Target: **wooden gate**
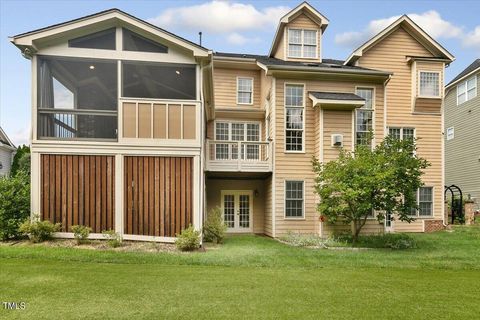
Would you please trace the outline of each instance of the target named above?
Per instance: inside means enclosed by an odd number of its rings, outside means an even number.
[[[71,232],[71,225],[83,225],[91,227],[94,233],[100,233],[105,230],[114,229],[115,205],[115,164],[113,156],[65,155],[54,155],[42,154],[41,159],[41,219],[50,221],[54,223],[62,223],[62,232]]]
[[[125,157],[125,195],[124,234],[137,235],[172,237],[178,234],[192,222],[192,204],[193,188],[192,184],[193,166],[193,157],[167,157],[136,156],[132,157]]]

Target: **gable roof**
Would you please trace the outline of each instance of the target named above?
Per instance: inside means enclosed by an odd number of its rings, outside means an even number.
[[[10,147],[14,149],[16,148],[12,141],[9,138],[1,127],[0,128],[0,147],[2,144]]]
[[[473,74],[476,72],[480,72],[480,58],[475,60],[461,72],[446,85],[446,88],[448,88],[464,79]]]
[[[407,32],[409,32],[418,41],[438,57],[448,59],[450,62],[455,60],[455,57],[442,46],[411,19],[407,15],[403,15],[395,21],[363,44],[359,47],[346,59],[345,64],[348,65],[352,64],[362,56],[364,51],[366,51],[397,29],[398,27],[403,26]]]
[[[290,22],[302,13],[306,14],[314,21],[319,24],[319,25],[323,32],[329,24],[329,20],[317,10],[307,2],[304,1],[281,18],[280,19],[274,38],[272,44],[269,55],[272,56],[274,52],[280,41],[281,36],[283,29],[286,24]]]
[[[64,33],[74,29],[107,21],[113,19],[120,20],[128,24],[136,26],[145,31],[166,39],[168,41],[176,43],[193,51],[194,55],[206,56],[212,51],[191,41],[176,35],[159,27],[116,8],[112,8],[86,16],[34,30],[19,34],[9,37],[10,41],[22,50],[26,48],[30,48],[36,50],[35,45],[33,41],[54,35]]]

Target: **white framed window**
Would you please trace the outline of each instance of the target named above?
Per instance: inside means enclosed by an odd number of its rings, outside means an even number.
[[[285,87],[285,150],[289,152],[303,152],[304,148],[304,84],[286,84]]]
[[[419,209],[411,208],[411,216],[423,217],[428,216],[433,216],[433,187],[421,187],[415,191],[414,190],[414,195]]]
[[[249,143],[242,144],[242,148],[239,153],[238,147],[238,143],[229,143],[226,141],[237,142],[239,141],[244,142],[260,142],[260,134],[261,130],[259,122],[241,122],[219,121],[215,121],[215,139],[218,141],[224,141],[227,143],[215,143],[215,160],[229,160],[231,159],[236,160],[239,156],[243,160],[260,160],[260,145],[255,143],[247,144]]]
[[[285,183],[285,218],[304,218],[304,181],[292,180],[286,180]]]
[[[476,97],[477,95],[477,78],[478,77],[474,76],[470,78],[457,85],[457,105],[459,105],[463,103]]]
[[[440,72],[428,71],[419,71],[419,97],[440,97]]]
[[[454,139],[454,127],[449,127],[448,129],[447,127],[447,132],[446,137],[447,141],[450,140]]]
[[[249,78],[239,77],[237,79],[237,104],[249,104],[249,105],[253,104],[253,78]]]
[[[317,48],[317,30],[295,29],[288,29],[288,57],[295,58],[317,58],[318,51]]]
[[[415,128],[407,127],[389,127],[389,135],[397,139],[403,140],[408,139],[414,139],[415,137]]]
[[[365,99],[365,103],[360,109],[356,109],[355,126],[355,133],[356,137],[355,143],[358,145],[364,145],[371,146],[371,141],[369,138],[369,134],[372,130],[373,133],[374,109],[374,88],[356,88],[356,94],[361,97]]]

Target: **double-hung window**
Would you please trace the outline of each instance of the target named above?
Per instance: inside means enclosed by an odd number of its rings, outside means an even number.
[[[253,79],[251,78],[243,78],[239,77],[238,79],[237,77],[237,104],[253,104]]]
[[[304,137],[304,85],[294,84],[287,84],[285,87],[285,136],[286,142],[285,149],[286,151],[301,152],[303,151]]]
[[[285,181],[285,218],[304,218],[304,181]]]
[[[288,29],[288,57],[293,58],[317,58],[317,30],[293,29]]]
[[[472,99],[477,96],[477,78],[478,77],[474,76],[457,85],[457,105],[461,104],[467,101]]]
[[[400,140],[413,139],[415,138],[415,129],[413,128],[392,127],[391,127],[389,129],[389,135],[392,136],[392,137]]]
[[[419,97],[440,97],[440,72],[428,72],[420,71],[419,76]]]
[[[416,210],[412,208],[411,213],[412,216],[432,216],[433,214],[433,187],[421,187],[415,192],[414,196],[416,197],[416,201],[418,206],[418,209]]]
[[[226,122],[219,121],[215,123],[215,139],[220,142],[215,143],[215,160],[235,160],[239,159],[246,160],[260,160],[260,147],[258,143],[260,140],[260,123]],[[239,143],[240,141],[241,148],[239,149]]]
[[[373,132],[374,103],[373,96],[374,90],[371,88],[357,88],[356,93],[359,96],[365,99],[365,104],[360,108],[356,110],[356,144],[370,146],[371,142],[370,132]]]

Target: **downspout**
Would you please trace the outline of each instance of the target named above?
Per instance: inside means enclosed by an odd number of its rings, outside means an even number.
[[[387,85],[391,79],[392,77],[391,73],[388,78],[385,80],[383,84],[384,88],[384,138],[383,136],[384,140],[387,135]],[[387,212],[385,212],[384,223],[384,233],[386,229],[387,213]],[[393,231],[394,226],[392,222],[391,223],[390,227]]]

